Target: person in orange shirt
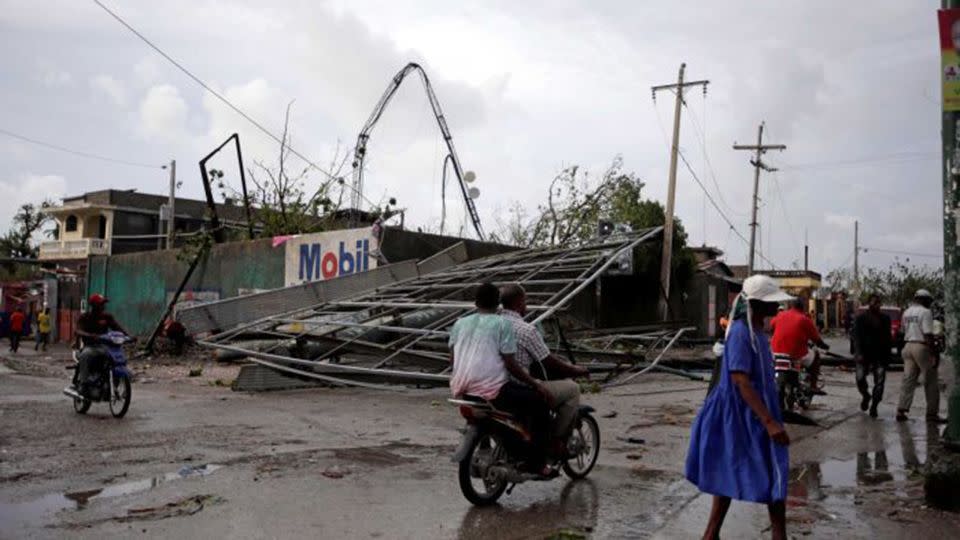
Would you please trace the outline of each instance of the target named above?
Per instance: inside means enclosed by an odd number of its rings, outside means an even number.
[[[15,353],[18,351],[20,339],[23,334],[25,320],[26,318],[22,306],[18,305],[13,314],[11,314],[9,322],[10,338],[10,350]]]
[[[815,356],[809,351],[809,343],[813,343],[818,347],[824,350],[829,350],[829,346],[823,341],[813,321],[805,311],[805,303],[803,299],[797,298],[791,302],[790,308],[782,311],[771,321],[771,328],[774,333],[770,344],[774,354],[788,355],[794,362],[802,363],[810,374],[811,387],[816,394],[824,394],[818,387],[817,382],[819,367],[815,361]]]

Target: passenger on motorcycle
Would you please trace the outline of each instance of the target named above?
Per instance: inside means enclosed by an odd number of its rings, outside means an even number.
[[[102,364],[105,358],[109,358],[109,352],[99,339],[110,330],[119,331],[129,336],[128,332],[122,328],[112,315],[106,312],[105,307],[108,299],[99,294],[92,294],[88,300],[88,310],[79,317],[74,348],[82,348],[77,356],[78,363],[74,387],[79,393],[84,394],[90,376],[100,373],[104,368]]]
[[[771,322],[773,333],[771,344],[774,355],[787,355],[796,363],[802,363],[810,375],[810,386],[817,395],[824,395],[817,385],[819,372],[819,362],[809,348],[811,342],[823,350],[829,350],[829,346],[823,341],[813,321],[805,311],[805,302],[801,297],[791,301],[790,308],[780,312]]]
[[[545,386],[533,378],[516,362],[517,344],[513,324],[496,312],[500,297],[498,288],[491,283],[485,283],[477,288],[475,302],[478,312],[458,319],[450,331],[449,343],[452,372],[450,384],[453,397],[475,396],[489,401],[498,409],[512,413],[528,425],[532,435],[534,452],[527,465],[531,471],[544,475],[554,475],[553,471],[546,465],[544,452],[549,438],[549,421],[553,398]]]
[[[580,386],[569,378],[589,376],[587,369],[569,363],[551,353],[538,329],[532,324],[524,320],[527,310],[527,298],[524,288],[518,284],[511,284],[501,288],[501,315],[512,324],[517,340],[516,362],[525,370],[540,379],[542,384],[551,395],[555,405],[556,417],[552,431],[556,445],[555,452],[562,452],[561,446],[569,434],[578,413],[580,398]],[[513,382],[522,383],[512,376]]]

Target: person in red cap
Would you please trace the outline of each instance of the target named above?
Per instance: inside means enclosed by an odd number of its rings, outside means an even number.
[[[18,305],[15,309],[14,313],[11,314],[9,321],[10,350],[15,353],[18,351],[20,340],[23,334],[25,321],[26,319],[22,306]]]
[[[109,357],[109,353],[100,341],[100,337],[112,329],[130,335],[106,310],[107,298],[99,294],[92,294],[88,300],[88,310],[79,317],[76,333],[77,339],[75,348],[83,347],[78,355],[77,381],[75,381],[78,391],[82,394],[91,373],[97,373],[101,368],[102,359]]]

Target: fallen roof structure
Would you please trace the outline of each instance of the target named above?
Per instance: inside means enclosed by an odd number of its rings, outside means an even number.
[[[449,368],[447,348],[448,329],[457,319],[474,311],[473,289],[484,281],[498,284],[519,283],[526,289],[529,301],[527,321],[538,323],[563,314],[574,299],[595,282],[619,259],[642,244],[654,241],[661,234],[662,226],[634,233],[605,237],[594,243],[572,248],[532,248],[455,264],[427,264],[405,279],[379,283],[365,290],[337,296],[306,306],[290,309],[274,308],[273,314],[235,326],[201,341],[202,345],[247,358],[256,363],[283,372],[336,384],[392,389],[398,388],[381,383],[438,385],[447,383]],[[215,302],[203,308],[208,315],[218,309]],[[274,292],[290,297],[286,288]]]

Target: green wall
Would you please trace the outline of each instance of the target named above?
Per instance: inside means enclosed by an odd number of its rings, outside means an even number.
[[[109,310],[127,330],[144,336],[152,331],[172,295],[188,269],[188,262],[176,259],[180,250],[168,251],[156,251],[92,258],[88,268],[88,294],[103,293],[110,299]],[[284,247],[272,248],[270,239],[216,245],[198,266],[185,289],[185,298],[189,299],[191,294],[203,295],[208,299],[235,297],[244,289],[271,289],[283,286],[284,272]]]

